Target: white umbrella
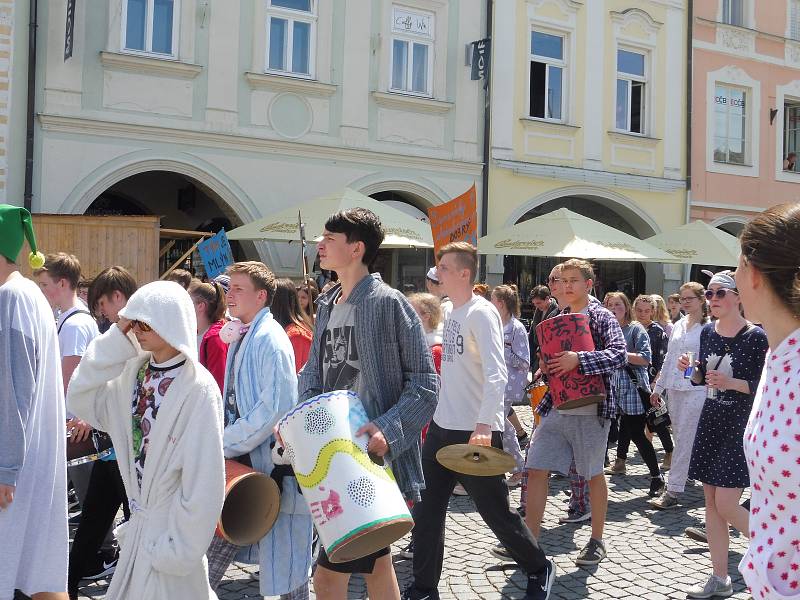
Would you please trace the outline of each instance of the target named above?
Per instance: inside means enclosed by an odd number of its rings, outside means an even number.
[[[737,266],[740,252],[740,246],[736,237],[703,221],[696,221],[666,231],[645,240],[647,242],[665,251],[674,257],[676,261],[685,264],[699,264],[722,266]]]
[[[564,208],[554,211],[487,235],[478,240],[478,251],[482,254],[564,257],[622,261],[678,262],[673,256],[646,242],[616,229]]]
[[[399,210],[346,187],[343,191],[302,203],[269,215],[228,232],[227,237],[231,240],[266,240],[297,241],[301,239],[300,224],[298,218],[298,210],[306,233],[314,238],[321,236],[326,221],[333,213],[350,208],[360,207],[369,209],[379,217],[386,233],[382,248],[433,248],[433,241],[429,224],[406,214]]]

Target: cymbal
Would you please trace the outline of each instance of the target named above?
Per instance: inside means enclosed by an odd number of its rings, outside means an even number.
[[[513,470],[516,465],[514,458],[502,450],[492,447],[467,444],[455,444],[441,448],[436,455],[437,461],[445,467],[458,473],[477,476],[490,476],[501,475]]]

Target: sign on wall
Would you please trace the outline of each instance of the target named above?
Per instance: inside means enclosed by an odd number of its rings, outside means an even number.
[[[208,239],[201,242],[198,246],[198,250],[206,271],[208,277],[213,278],[223,273],[228,265],[233,264],[233,256],[224,228],[220,232]]]
[[[434,252],[438,252],[439,248],[451,242],[460,241],[465,241],[477,247],[477,212],[475,183],[469,190],[448,202],[428,209],[428,214],[431,226],[434,243]]]
[[[472,45],[471,80],[476,80],[485,79],[487,76],[490,58],[490,48],[491,40],[487,38],[473,42]]]

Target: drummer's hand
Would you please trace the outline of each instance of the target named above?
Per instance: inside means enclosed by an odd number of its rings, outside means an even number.
[[[491,446],[492,433],[491,426],[487,424],[478,423],[468,442],[470,445],[487,446]]]
[[[15,486],[5,485],[0,485],[0,511],[8,508],[13,501],[15,490]]]
[[[356,431],[356,436],[366,434],[370,436],[367,449],[369,453],[382,457],[388,453],[389,447],[387,442],[383,433],[374,423],[370,422]]]
[[[81,442],[87,439],[92,429],[92,426],[85,422],[76,418],[74,418],[67,421],[67,429],[71,431],[70,441],[73,443]]]
[[[555,376],[561,376],[577,368],[580,363],[578,353],[571,351],[564,351],[554,354],[555,358],[547,362],[547,367],[550,373]]]
[[[118,329],[125,335],[132,329],[132,321],[121,316],[118,318],[117,325]]]
[[[659,406],[659,405],[661,401],[661,396],[657,392],[653,392],[650,397],[650,400],[651,406],[655,407]]]
[[[273,429],[274,434],[277,442],[280,446],[285,447],[285,445],[280,434],[278,426],[276,425]]]

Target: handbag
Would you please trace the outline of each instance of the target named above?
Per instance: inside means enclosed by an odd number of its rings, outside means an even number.
[[[652,431],[661,426],[669,426],[671,422],[666,403],[662,400],[658,406],[653,407],[650,401],[651,391],[644,387],[640,386],[638,378],[632,368],[627,364],[625,370],[628,375],[635,386],[645,410],[645,418],[648,428]]]

